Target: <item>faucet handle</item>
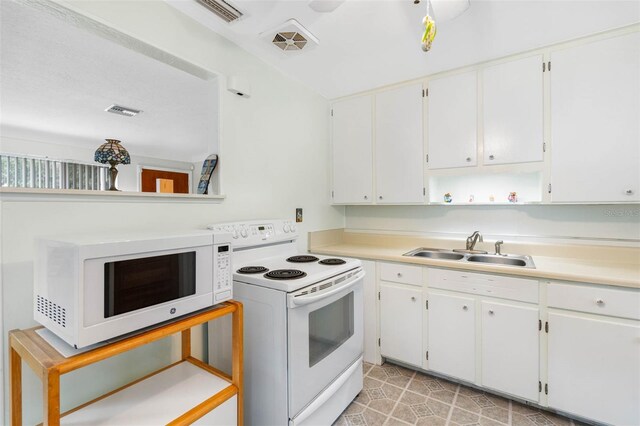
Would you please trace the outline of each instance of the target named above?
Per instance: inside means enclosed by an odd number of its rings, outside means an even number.
[[[495,254],[497,255],[501,255],[501,245],[505,242],[502,240],[498,240],[500,241],[496,241],[495,246]]]

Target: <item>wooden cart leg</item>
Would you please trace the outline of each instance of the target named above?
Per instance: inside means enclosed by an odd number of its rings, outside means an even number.
[[[11,426],[22,426],[22,371],[21,358],[17,351],[12,346],[10,349],[10,387],[11,409]]]
[[[232,366],[232,383],[238,388],[237,401],[237,425],[242,426],[243,424],[243,367],[243,305],[240,303],[236,303],[236,309],[232,315],[232,339],[233,343]]]
[[[184,360],[189,357],[191,356],[191,329],[186,329],[188,330],[184,330],[181,332],[182,350],[182,360]]]
[[[60,422],[60,375],[58,369],[53,369],[47,371],[43,378],[43,389],[44,415],[43,424],[46,426],[59,426]]]

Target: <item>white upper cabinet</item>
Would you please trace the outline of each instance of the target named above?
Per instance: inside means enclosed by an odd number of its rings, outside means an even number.
[[[485,165],[543,161],[543,139],[544,135],[543,120],[543,55],[537,55],[526,58],[487,67],[483,71],[483,109],[484,161]]]
[[[423,144],[423,101],[421,84],[416,84],[376,94],[375,130],[376,198],[376,203],[424,203],[424,172],[423,165],[424,161]]]
[[[591,202],[640,201],[640,61],[640,33],[636,32],[557,51],[551,54],[551,122],[552,202]]]
[[[429,81],[428,98],[428,115],[427,138],[429,160],[428,165],[429,169],[440,169],[473,166],[477,165],[477,71],[448,76]]]
[[[333,180],[333,202],[353,204],[362,203],[371,203],[373,198],[373,170],[372,147],[372,96],[363,96],[334,103],[332,107]]]

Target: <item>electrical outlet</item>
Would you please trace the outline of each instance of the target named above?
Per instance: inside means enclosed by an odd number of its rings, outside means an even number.
[[[299,223],[303,222],[303,209],[301,208],[296,208],[296,222]]]

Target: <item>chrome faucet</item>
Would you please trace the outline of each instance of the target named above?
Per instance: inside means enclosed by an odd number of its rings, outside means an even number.
[[[472,235],[467,238],[466,243],[466,250],[468,251],[472,251],[478,241],[483,242],[483,238],[479,231],[474,231]]]
[[[497,255],[501,255],[506,256],[501,253],[501,245],[505,242],[502,240],[500,240],[495,242],[495,254]]]

